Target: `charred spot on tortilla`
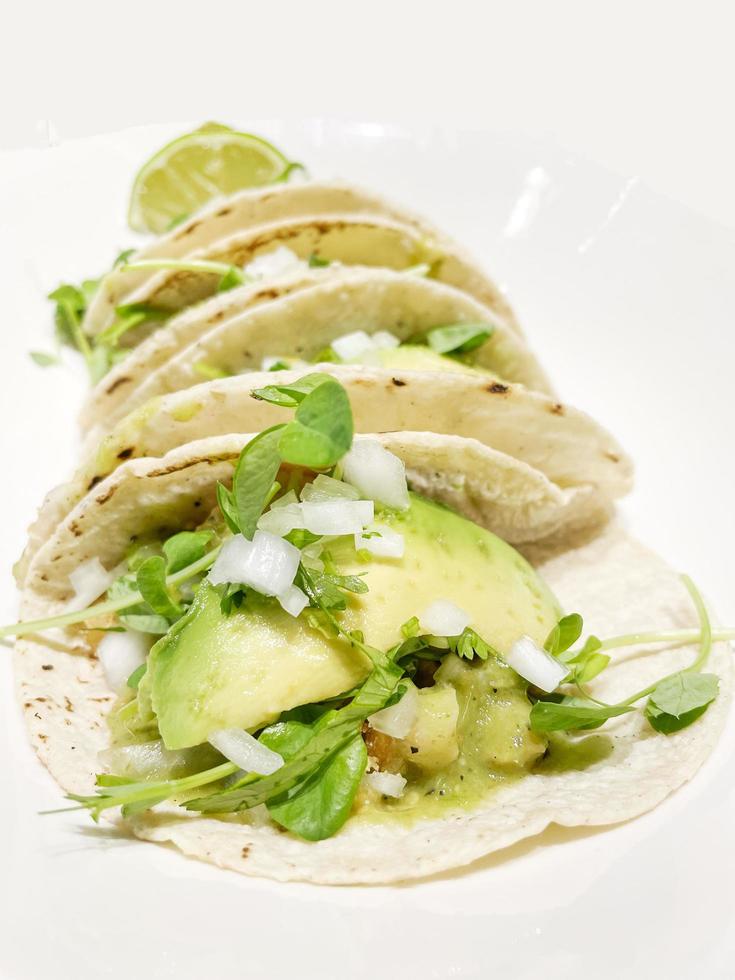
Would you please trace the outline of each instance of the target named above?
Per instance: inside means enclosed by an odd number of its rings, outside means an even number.
[[[503,384],[499,382],[494,382],[486,387],[486,391],[493,393],[505,394],[510,390],[508,386]]]
[[[100,475],[94,475],[87,485],[87,492],[91,491],[94,487],[102,481],[103,477]]]
[[[549,406],[549,413],[557,415],[563,415],[565,411],[563,404],[559,403],[555,403]]]
[[[188,236],[200,226],[201,222],[200,221],[196,221],[191,224],[182,228],[176,236],[177,240]]]
[[[119,452],[117,455],[117,459],[123,460],[127,459],[131,457],[134,451],[134,447],[127,447]]]
[[[232,206],[227,206],[222,208],[215,213],[215,217],[225,217],[232,212]]]
[[[99,496],[94,499],[97,504],[103,504],[110,500],[111,497],[113,496],[117,489],[117,485],[111,485],[105,492]]]
[[[241,858],[245,859],[249,856],[250,850],[250,845],[246,845],[242,847],[241,854]]]
[[[120,385],[129,383],[133,380],[128,376],[123,376],[114,380],[112,384],[105,390],[108,395],[113,393]]]
[[[394,377],[391,379],[393,385],[397,387],[402,387],[407,385],[406,381],[399,378]]]
[[[614,463],[620,463],[620,457],[618,454],[611,451],[606,451],[604,455]]]
[[[47,671],[55,669],[53,668],[55,667],[51,664],[43,664],[42,666],[42,670]]]

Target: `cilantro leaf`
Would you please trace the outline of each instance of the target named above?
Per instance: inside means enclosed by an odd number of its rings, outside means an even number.
[[[470,352],[483,344],[491,335],[494,329],[490,324],[457,324],[443,327],[437,327],[428,331],[426,338],[429,348],[440,354],[462,354]]]
[[[308,264],[309,268],[318,268],[327,267],[331,264],[329,260],[321,257],[315,253],[311,253],[308,260]]]

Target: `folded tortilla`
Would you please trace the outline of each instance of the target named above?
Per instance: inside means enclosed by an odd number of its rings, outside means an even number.
[[[474,352],[469,362],[493,371],[505,379],[550,394],[552,389],[544,371],[525,341],[489,308],[456,288],[423,277],[379,268],[347,267],[339,265],[278,278],[271,283],[246,286],[216,296],[182,312],[148,336],[91,391],[80,418],[84,429],[108,427],[148,398],[195,385],[203,379],[197,368],[202,362],[231,374],[260,369],[264,356],[288,356],[311,360],[339,336],[360,329],[370,334],[387,329],[404,342],[435,327],[464,323],[487,324],[493,331],[490,339]]]
[[[338,378],[349,394],[357,432],[396,432],[425,430],[444,435],[455,434],[472,439],[532,467],[562,490],[582,490],[596,501],[597,512],[630,490],[633,464],[613,437],[586,414],[524,387],[458,373],[398,372],[324,364],[318,369]],[[30,530],[27,548],[15,569],[17,581],[22,582],[30,560],[63,517],[122,462],[145,456],[160,457],[176,446],[207,437],[245,431],[260,431],[284,420],[284,409],[253,398],[251,392],[270,384],[287,384],[315,370],[256,372],[205,383],[151,400],[118,423],[100,444],[91,447],[70,483],[51,491]],[[509,540],[516,543],[532,539],[519,527]]]
[[[314,223],[338,214],[389,218],[389,228],[406,230],[407,237],[417,243],[432,241],[438,253],[445,253],[448,270],[466,280],[468,291],[473,292],[472,285],[484,295],[478,297],[515,329],[519,328],[512,310],[502,294],[458,244],[421,217],[371,191],[340,182],[291,183],[259,189],[242,191],[227,198],[213,201],[185,222],[138,251],[134,259],[175,258],[220,254],[214,243],[226,239],[242,237],[242,233],[263,225],[268,226],[311,215]],[[91,334],[97,334],[112,322],[117,305],[138,301],[151,274],[146,272],[131,272],[117,268],[105,276],[86,314],[83,328]],[[312,236],[310,250],[299,252],[306,259],[314,251],[335,246],[330,237],[316,234]],[[270,248],[261,242],[260,251],[246,254],[242,263]],[[331,255],[325,253],[324,257],[350,261],[346,255]],[[365,261],[370,265],[390,264],[380,261],[379,251],[375,261]],[[373,235],[373,245],[380,247],[381,235]],[[385,234],[385,246],[389,246],[391,235]],[[295,243],[283,242],[293,249]]]

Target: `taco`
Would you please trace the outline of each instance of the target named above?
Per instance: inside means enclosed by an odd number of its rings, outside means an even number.
[[[220,294],[175,316],[138,345],[97,384],[88,397],[81,419],[84,429],[109,426],[148,398],[198,384],[205,374],[223,376],[261,369],[264,363],[339,359],[331,344],[344,336],[357,335],[352,361],[367,358],[387,369],[416,367],[437,370],[487,369],[500,378],[551,394],[549,381],[527,344],[487,307],[455,288],[421,276],[384,270],[334,266],[297,272],[263,284],[245,286]],[[384,346],[371,347],[367,338],[377,336]]]
[[[614,525],[558,541],[552,554],[528,541],[529,562],[497,535],[508,512],[534,510],[544,475],[520,460],[461,436],[404,432],[354,438],[347,392],[330,376],[261,393],[263,398],[297,408],[294,416],[253,436],[228,433],[176,447],[161,457],[126,460],[75,506],[32,561],[23,598],[23,619],[35,621],[3,630],[23,635],[14,654],[19,686],[33,744],[71,800],[97,817],[115,812],[142,839],[172,842],[189,855],[248,874],[328,883],[385,882],[422,876],[460,866],[556,823],[568,826],[612,824],[651,809],[693,774],[711,750],[724,721],[731,683],[729,653],[713,640],[707,609],[696,591]],[[653,629],[654,652],[644,656],[627,634]]]
[[[349,262],[362,261],[353,257],[358,244],[374,243],[375,259],[367,258],[363,264],[375,265],[403,263],[406,250],[412,260],[408,264],[424,261],[429,252],[446,270],[437,277],[456,284],[476,295],[512,327],[518,329],[514,313],[498,289],[463,251],[461,247],[422,218],[372,192],[342,183],[316,182],[284,184],[263,189],[245,190],[212,203],[188,220],[135,253],[131,262],[231,255],[226,261],[250,260],[254,255],[269,251],[267,239],[288,244],[306,260],[312,255]],[[94,336],[113,323],[116,307],[127,305],[153,292],[144,286],[151,273],[144,269],[130,269],[127,263],[105,275],[87,311],[83,328]],[[328,228],[338,214],[368,218],[367,231],[355,220],[353,234],[339,236]],[[196,290],[197,299],[214,290],[211,277],[203,277]],[[396,241],[403,228],[408,241],[403,249]],[[376,225],[370,234],[371,218],[386,219],[385,226]],[[263,226],[264,234],[245,234]],[[226,250],[219,243],[231,243]],[[252,242],[250,249],[244,248],[247,241]]]
[[[561,533],[570,526],[596,522],[614,500],[629,491],[633,474],[630,461],[614,438],[584,413],[527,388],[464,372],[402,371],[387,372],[380,369],[323,364],[317,377],[338,376],[349,394],[357,432],[423,431],[463,436],[506,454],[540,472],[567,500],[563,521],[547,525],[547,534]],[[101,442],[94,442],[70,483],[51,491],[30,531],[27,548],[15,571],[21,582],[32,556],[67,512],[124,461],[141,457],[162,456],[173,447],[210,436],[263,429],[280,421],[284,411],[260,395],[277,387],[283,404],[289,404],[290,392],[310,382],[307,368],[298,371],[258,372],[212,381],[150,400],[118,423]],[[516,508],[515,529],[507,529],[514,544],[540,537],[537,527],[526,521],[527,508]]]

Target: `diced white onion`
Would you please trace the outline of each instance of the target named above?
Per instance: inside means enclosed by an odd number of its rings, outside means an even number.
[[[162,779],[169,778],[177,770],[187,765],[187,752],[183,750],[167,750],[160,739],[148,742],[109,748],[98,753],[98,759],[103,766],[117,775],[141,778]]]
[[[297,528],[303,528],[303,515],[300,503],[291,503],[273,508],[261,515],[258,521],[258,529],[277,535],[282,536]]]
[[[460,635],[471,622],[471,616],[464,610],[449,600],[439,599],[430,604],[419,617],[421,627],[428,632],[437,636],[448,637]]]
[[[301,500],[305,502],[315,502],[340,499],[355,500],[359,499],[359,492],[351,485],[323,474],[319,474],[314,481],[306,484],[301,493]]]
[[[235,583],[247,585],[263,595],[282,596],[292,584],[298,568],[300,553],[297,548],[277,535],[263,530],[257,530],[251,542],[239,534],[227,540],[210,571],[209,578],[212,584]]]
[[[247,773],[251,772],[267,776],[282,767],[284,761],[281,755],[273,751],[262,744],[250,734],[242,729],[231,728],[218,730],[211,733],[208,738],[209,743],[230,761]]]
[[[372,338],[364,330],[359,330],[347,334],[332,341],[331,345],[332,349],[339,358],[344,361],[349,361],[360,357],[367,352],[374,349]]]
[[[277,597],[283,609],[292,616],[297,617],[309,603],[309,599],[301,589],[297,585],[292,585],[283,593]]]
[[[271,510],[287,506],[291,504],[298,504],[298,498],[294,490],[291,490],[275,500],[271,503]]]
[[[86,608],[106,591],[114,580],[115,576],[113,572],[108,572],[97,557],[88,560],[77,567],[69,575],[69,579],[75,594],[67,603],[67,611],[78,611]]]
[[[335,501],[305,502],[300,505],[303,517],[303,528],[315,534],[340,535],[357,533],[374,520],[374,505],[372,500],[355,500],[353,501]]]
[[[350,500],[325,500],[316,502],[310,501],[299,504],[291,504],[262,515],[258,522],[258,528],[276,535],[284,535],[295,529],[305,529],[315,534],[336,536],[357,533],[374,520],[374,506],[372,501]]]
[[[302,260],[292,251],[284,246],[280,246],[274,250],[258,256],[245,266],[243,270],[248,277],[258,280],[281,276],[308,268],[308,264]]]
[[[509,651],[504,657],[507,664],[523,678],[543,691],[547,693],[554,691],[569,672],[568,668],[540,647],[528,635],[523,635],[513,643]]]
[[[405,549],[405,544],[403,535],[383,525],[371,525],[366,532],[355,534],[355,549],[364,550],[378,557],[399,558],[403,557]],[[365,536],[368,534],[375,534],[380,536]]]
[[[399,774],[377,771],[376,772],[368,773],[364,777],[370,788],[381,795],[396,798],[400,798],[403,794],[407,782],[405,778]]]
[[[369,336],[363,329],[346,334],[334,340],[331,345],[333,351],[343,361],[358,361],[364,364],[380,365],[379,351],[394,348],[400,346],[400,340],[388,331],[383,330]]]
[[[145,662],[151,644],[142,633],[131,631],[120,632],[111,631],[106,633],[99,643],[96,652],[109,687],[116,693],[122,693],[127,689],[126,681],[136,668]]]
[[[388,331],[384,330],[375,332],[372,336],[373,345],[378,349],[392,349],[400,346],[400,339]]]
[[[404,462],[383,447],[377,440],[369,438],[359,438],[354,441],[351,448],[342,460],[344,481],[356,487],[362,496],[399,510],[406,510],[409,505],[409,501]]]
[[[419,708],[418,692],[414,686],[410,685],[401,699],[395,704],[381,710],[368,717],[368,721],[371,727],[377,731],[398,739],[404,739],[409,733],[415,724]]]

